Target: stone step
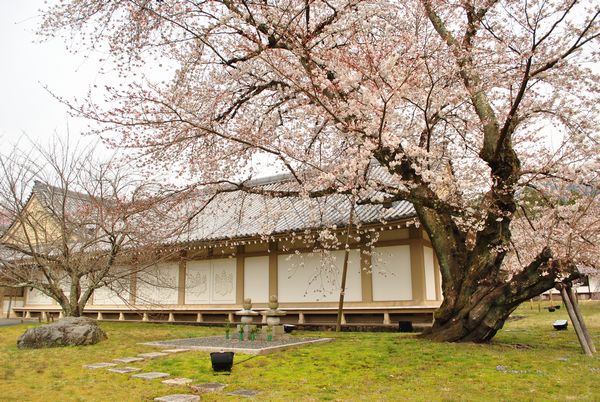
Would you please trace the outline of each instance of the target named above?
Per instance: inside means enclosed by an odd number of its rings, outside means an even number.
[[[102,368],[113,367],[117,365],[118,364],[113,363],[101,362],[99,363],[95,363],[84,365],[83,367],[87,369],[97,369]]]
[[[124,358],[119,358],[113,359],[113,362],[124,363],[130,363],[135,362],[142,361],[145,359],[141,357],[122,357]]]
[[[141,368],[131,367],[124,367],[120,368],[116,367],[118,368],[109,368],[108,371],[121,374],[126,374],[139,371],[141,370]]]
[[[226,394],[226,395],[231,396],[249,397],[253,397],[259,394],[261,392],[254,390],[238,390]]]
[[[171,374],[160,372],[145,372],[147,373],[142,373],[133,375],[130,377],[135,378],[137,378],[147,380],[153,380],[155,379],[169,377],[170,375]]]
[[[207,383],[203,384],[199,384],[191,385],[190,388],[198,392],[205,393],[214,392],[218,392],[224,389],[227,385],[228,384],[214,383]]]
[[[138,357],[146,359],[152,359],[160,357],[163,357],[168,355],[168,353],[154,352],[149,352],[151,353],[147,353],[139,354]]]
[[[186,385],[194,381],[193,379],[187,378],[171,378],[173,379],[169,379],[162,381],[163,384],[179,386],[182,385]]]

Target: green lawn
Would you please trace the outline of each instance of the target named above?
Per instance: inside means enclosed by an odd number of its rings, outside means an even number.
[[[538,310],[536,305],[524,304],[514,315],[520,318],[509,322],[490,345],[458,344],[439,344],[420,340],[409,334],[387,333],[303,333],[312,336],[333,336],[337,339],[331,343],[309,346],[265,356],[236,355],[235,365],[231,376],[212,375],[208,352],[188,352],[130,365],[140,367],[145,371],[167,371],[173,376],[187,376],[202,382],[221,382],[229,384],[226,390],[253,389],[262,391],[255,401],[342,400],[583,400],[600,400],[600,357],[589,358],[583,355],[571,326],[568,331],[555,332],[551,327],[552,320],[567,317],[564,308],[554,313]],[[18,350],[14,342],[26,326],[0,327],[0,401],[130,401],[151,400],[157,396],[188,391],[185,387],[170,387],[155,381],[131,380],[128,375],[114,374],[101,369],[85,370],[81,365],[158,350],[138,343],[147,341],[221,334],[223,329],[183,326],[116,323],[101,323],[110,339],[97,345],[39,350]],[[581,302],[583,313],[596,342],[600,347],[600,302]],[[202,401],[236,400],[221,393],[202,396]]]

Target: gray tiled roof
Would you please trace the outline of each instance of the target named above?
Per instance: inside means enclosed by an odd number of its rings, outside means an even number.
[[[271,235],[309,230],[324,227],[343,227],[349,223],[350,203],[347,196],[339,194],[316,198],[289,197],[285,198],[273,198],[257,194],[252,194],[241,191],[220,193],[175,236],[165,243],[174,243],[211,241]],[[416,216],[414,208],[409,202],[399,201],[386,208],[380,205],[360,205],[356,206],[354,222],[361,224],[373,224],[408,219]],[[90,199],[85,195],[70,191],[63,199],[64,192],[60,189],[37,181],[32,191],[47,208],[59,210],[65,201],[68,214],[85,208]],[[247,185],[264,190],[288,190],[294,187],[289,175],[278,175],[252,181]],[[188,213],[177,212],[180,221],[174,225],[178,226],[203,206],[200,195],[197,200],[191,200],[186,207]]]
[[[62,216],[63,203],[65,212],[67,215],[76,213],[89,208],[90,201],[90,197],[84,194],[73,191],[68,191],[66,192],[61,188],[49,185],[39,181],[35,181],[32,191],[32,196],[34,193],[39,201],[56,216]]]
[[[346,195],[338,194],[317,198],[286,197],[282,198],[273,198],[262,195],[236,191],[218,194],[204,210],[192,220],[184,232],[176,241],[180,242],[191,241],[209,241],[278,234],[302,231],[324,227],[342,227],[348,225],[350,210],[350,201]],[[417,216],[412,204],[406,201],[394,202],[388,209],[380,205],[356,205],[354,223],[373,224],[407,219]],[[289,189],[289,176],[275,176],[251,182],[252,186],[266,190],[278,190]]]

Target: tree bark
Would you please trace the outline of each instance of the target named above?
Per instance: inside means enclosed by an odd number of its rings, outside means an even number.
[[[481,267],[470,269],[465,269],[466,274],[460,284],[452,287],[444,286],[444,300],[440,308],[436,311],[434,323],[431,329],[423,333],[422,337],[436,341],[459,342],[489,342],[502,327],[510,315],[521,303],[554,287],[560,267],[560,262],[552,260],[552,254],[546,248],[532,263],[521,272],[515,275],[509,281],[498,278],[488,281],[481,279],[477,281],[478,287],[472,291],[465,292],[465,283],[473,283],[473,278],[468,275],[480,275]],[[500,268],[496,266],[489,266],[488,271],[489,275]],[[446,298],[446,293],[453,293],[450,297]]]

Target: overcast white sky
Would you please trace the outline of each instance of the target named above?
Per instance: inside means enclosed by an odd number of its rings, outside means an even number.
[[[87,60],[81,55],[73,55],[68,52],[61,37],[39,44],[41,38],[34,34],[41,20],[39,9],[44,7],[44,0],[0,0],[0,88],[0,142],[3,146],[18,141],[21,136],[26,135],[36,142],[46,143],[48,138],[56,132],[63,137],[69,131],[71,137],[79,137],[85,130],[88,123],[82,120],[68,117],[67,108],[52,97],[43,87],[46,86],[58,95],[70,98],[76,96],[83,97],[90,85],[103,78],[97,74],[98,66],[94,61]],[[82,141],[96,141],[96,139],[88,137]]]

